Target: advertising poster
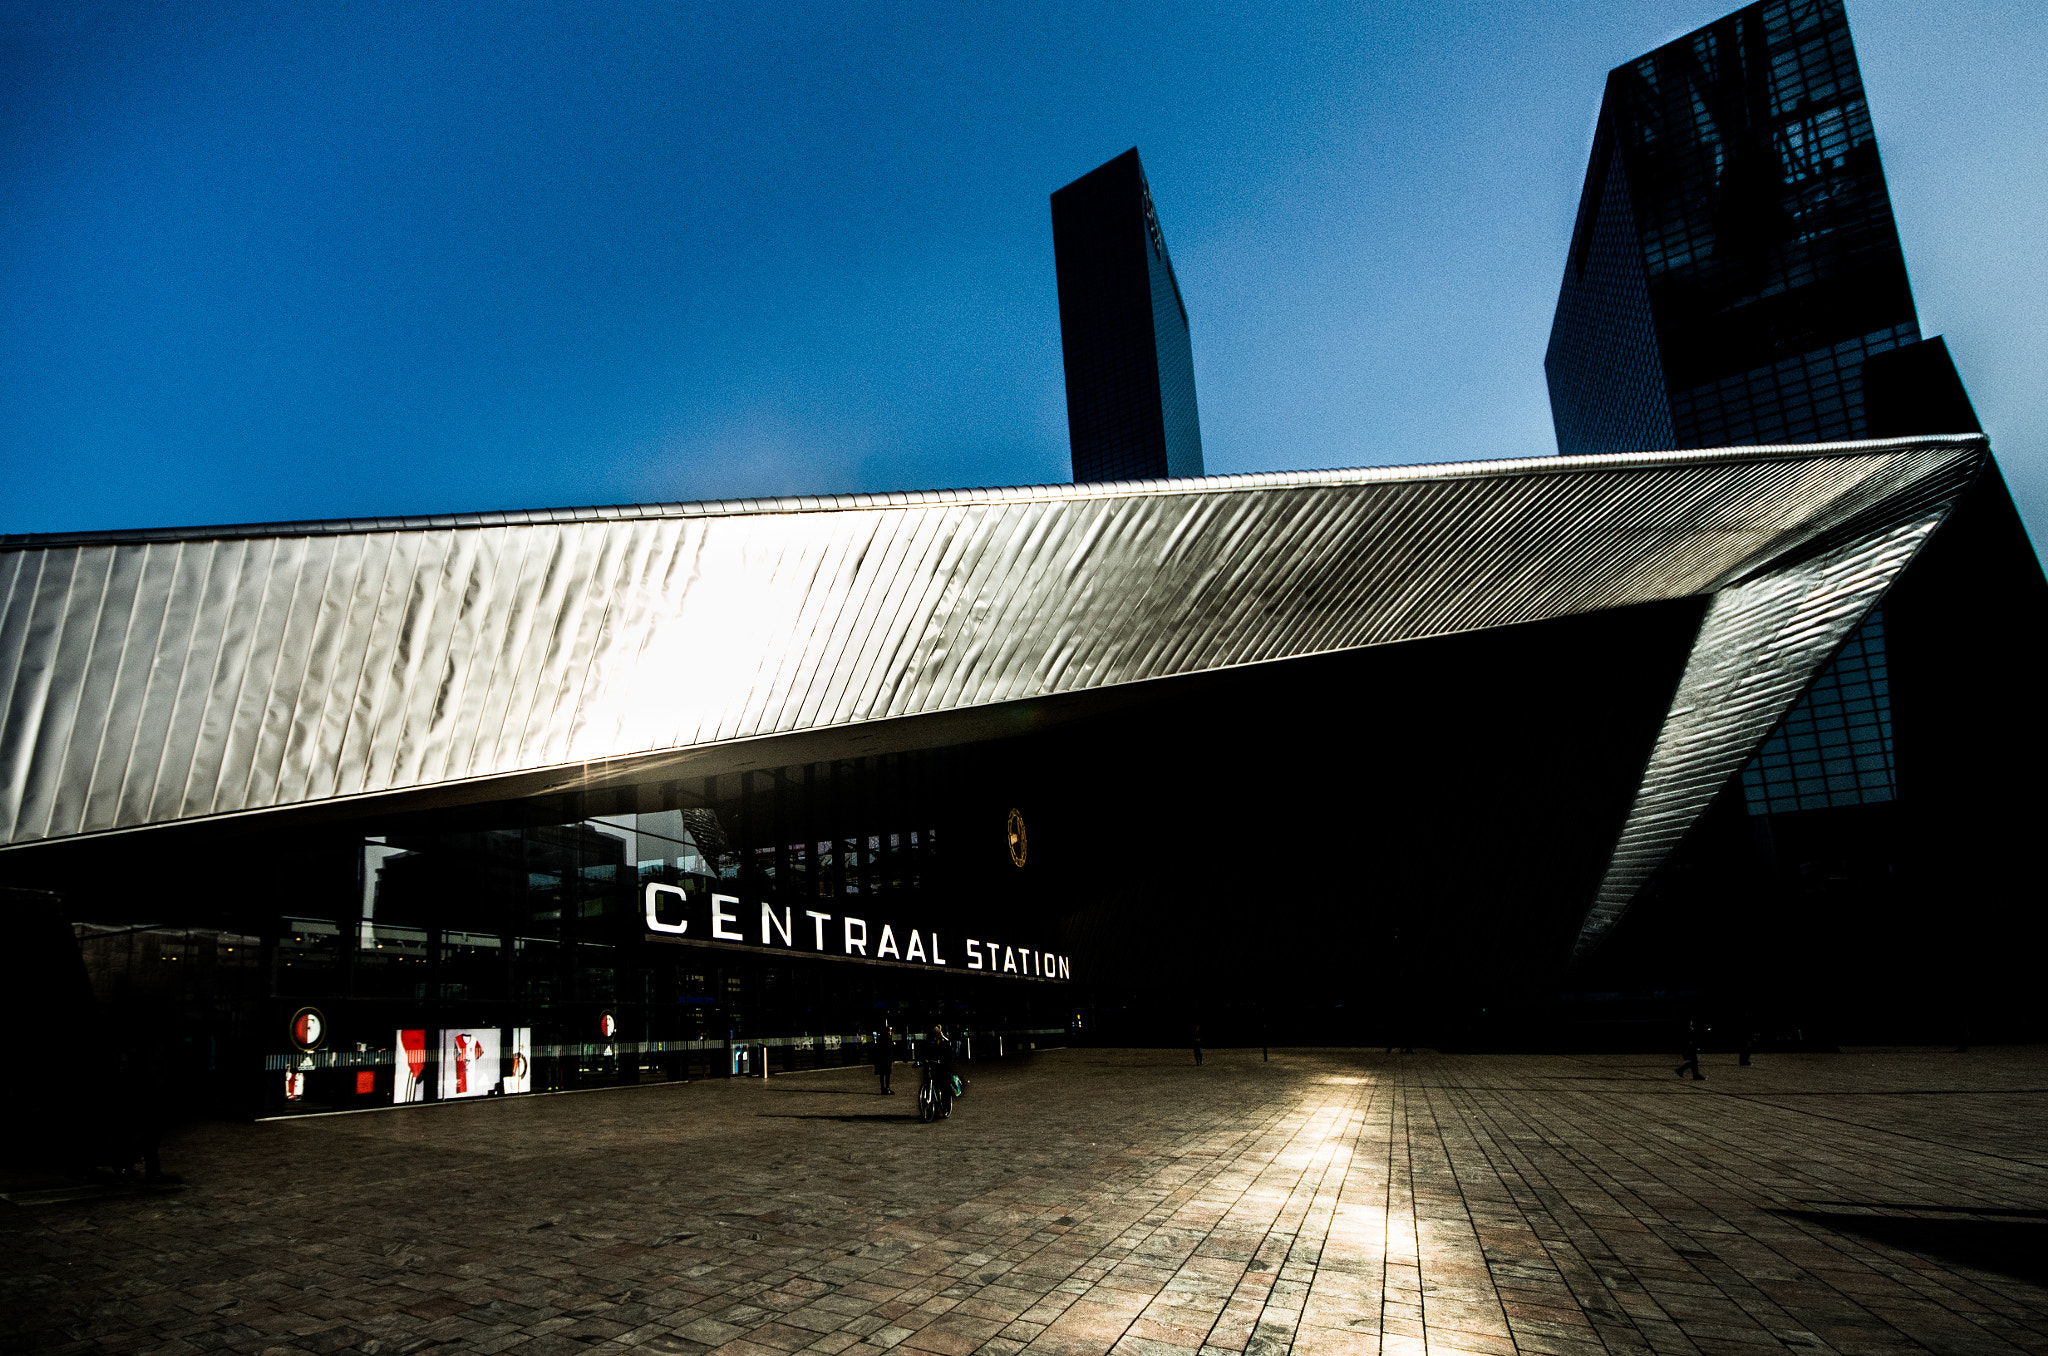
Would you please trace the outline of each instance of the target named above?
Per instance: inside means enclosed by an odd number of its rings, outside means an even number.
[[[503,1090],[507,1094],[532,1092],[531,1028],[514,1028],[511,1033],[511,1047],[505,1075]]]
[[[497,1090],[501,1080],[499,1033],[497,1029],[478,1030],[446,1030],[441,1033],[440,1096],[443,1100],[483,1096]]]
[[[402,1029],[397,1032],[395,1066],[392,1086],[394,1103],[423,1102],[425,1098],[426,1033],[424,1029]]]

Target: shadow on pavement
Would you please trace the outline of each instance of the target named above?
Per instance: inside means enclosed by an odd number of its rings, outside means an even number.
[[[807,1114],[797,1113],[764,1113],[758,1113],[759,1118],[786,1119],[826,1120],[850,1123],[864,1121],[903,1121],[914,1122],[918,1119],[914,1113],[904,1114],[851,1114],[837,1115],[822,1113]]]
[[[44,1189],[14,1190],[0,1193],[0,1200],[16,1206],[30,1206],[171,1193],[186,1190],[180,1182],[108,1182],[76,1182]]]
[[[1819,1207],[1848,1207],[1866,1209],[1883,1209],[1994,1217],[2012,1217],[2048,1220],[2048,1210],[2019,1208],[1966,1206],[1944,1206],[1910,1202],[1869,1202],[1826,1200],[1806,1200],[1803,1204]]]
[[[1948,1262],[2041,1285],[2048,1285],[2048,1224],[2002,1219],[1933,1219],[1801,1210],[1774,1210],[1773,1214],[1821,1226],[1833,1231]]]

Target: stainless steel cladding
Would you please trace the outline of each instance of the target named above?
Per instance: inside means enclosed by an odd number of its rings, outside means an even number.
[[[1977,436],[1565,458],[1124,483],[0,539],[0,839],[10,845],[558,770],[569,777],[693,749],[972,708],[1673,598],[1713,594],[1708,618],[1585,935],[1604,927],[1931,530],[1989,453]]]
[[[1937,526],[1953,500],[1953,491],[1931,502],[1903,503],[1898,519],[1874,523],[1809,559],[1786,564],[1715,592],[1595,900],[1576,941],[1576,954],[1589,953],[1732,775],[1748,761],[1825,662],[1877,603],[1892,580]]]

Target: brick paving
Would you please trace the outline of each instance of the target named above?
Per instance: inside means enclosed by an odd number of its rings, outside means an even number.
[[[947,1124],[918,1125],[908,1095],[880,1099],[866,1070],[674,1085],[192,1130],[167,1145],[166,1164],[190,1182],[177,1193],[0,1208],[0,1341],[22,1351],[403,1353],[430,1347],[534,1356],[642,1348],[658,1353],[1216,1356],[1546,1352],[2048,1352],[2048,1051],[1764,1056],[1750,1069],[1709,1057],[1707,1083],[1678,1082],[1656,1057],[1391,1056],[1357,1051],[1214,1052],[1201,1069],[1177,1052],[1069,1050],[972,1070],[974,1088]]]

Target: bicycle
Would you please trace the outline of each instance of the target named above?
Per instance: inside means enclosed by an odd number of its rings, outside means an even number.
[[[950,1114],[953,1099],[949,1076],[934,1071],[940,1067],[929,1061],[918,1061],[922,1076],[918,1097],[918,1113],[921,1123],[947,1118]]]

